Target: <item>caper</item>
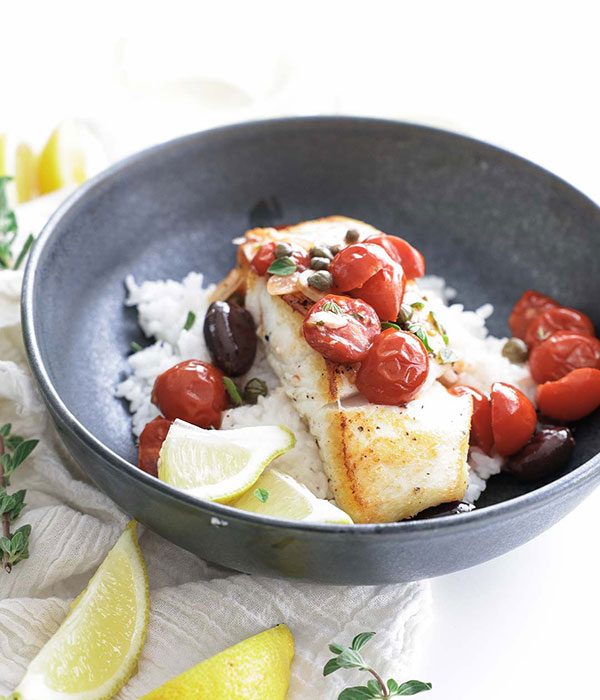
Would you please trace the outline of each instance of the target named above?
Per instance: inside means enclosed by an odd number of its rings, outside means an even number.
[[[360,236],[359,232],[354,229],[351,229],[347,231],[347,232],[344,239],[346,244],[351,244],[355,243],[359,240]]]
[[[290,245],[286,243],[279,243],[274,247],[273,253],[276,258],[280,258],[287,257],[291,255],[293,251]]]
[[[330,260],[333,258],[333,255],[329,248],[322,246],[313,246],[310,250],[310,254],[311,258],[326,258]]]
[[[243,391],[243,397],[247,404],[256,404],[259,396],[266,396],[268,392],[266,383],[262,380],[258,378],[252,378],[247,383]]]
[[[401,325],[408,322],[413,316],[413,311],[412,307],[406,304],[402,304],[399,311],[396,321],[397,324]]]
[[[528,348],[524,341],[518,338],[513,337],[506,341],[502,349],[502,355],[508,359],[512,363],[524,363],[528,358],[529,353]]]
[[[323,257],[313,257],[310,262],[310,268],[314,270],[327,270],[330,263],[330,259]]]
[[[329,271],[322,270],[310,275],[307,279],[308,285],[320,291],[324,291],[330,289],[333,285],[333,277]]]
[[[342,249],[342,246],[338,244],[330,246],[329,245],[329,249],[332,255],[333,256],[337,255]]]

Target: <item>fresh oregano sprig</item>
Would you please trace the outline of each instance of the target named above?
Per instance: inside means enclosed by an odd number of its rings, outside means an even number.
[[[369,672],[375,679],[368,681],[367,685],[346,688],[338,695],[338,700],[362,700],[386,698],[414,695],[432,689],[432,684],[414,680],[400,684],[393,679],[389,679],[386,684],[383,679],[364,659],[360,651],[374,636],[376,632],[364,632],[355,636],[349,647],[336,643],[329,644],[329,649],[335,656],[327,662],[323,670],[323,675],[326,676],[341,669],[356,669]]]
[[[16,216],[9,203],[7,188],[8,184],[12,179],[12,177],[4,175],[0,177],[0,269],[18,269],[26,256],[34,240],[33,235],[29,235],[23,247],[13,263],[13,253],[12,248],[18,233],[18,228]]]
[[[7,491],[11,477],[15,470],[26,460],[37,445],[39,441],[34,439],[26,440],[20,436],[11,434],[12,426],[9,422],[0,427],[0,515],[2,522],[2,535],[0,539],[0,552],[2,556],[2,564],[5,571],[10,573],[14,565],[29,556],[29,541],[31,530],[31,525],[24,525],[11,534],[11,525],[20,515],[25,505],[26,490],[19,490],[12,494]]]

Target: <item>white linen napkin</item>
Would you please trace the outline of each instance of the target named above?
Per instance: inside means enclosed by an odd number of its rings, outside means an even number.
[[[323,679],[322,667],[331,655],[326,646],[334,640],[347,644],[359,632],[376,630],[377,634],[364,652],[386,679],[392,676],[401,682],[413,676],[421,634],[432,610],[428,582],[368,587],[336,587],[249,576],[212,566],[140,526],[137,531],[150,576],[151,610],[147,639],[136,674],[116,697],[122,700],[133,700],[217,652],[275,624],[285,622],[291,629],[297,644],[288,699],[335,698],[343,686],[367,683],[357,671],[343,671]],[[16,524],[32,524],[30,558],[18,564],[10,575],[0,571],[0,695],[14,690],[32,658],[58,627],[67,612],[71,600],[83,589],[129,519],[112,501],[93,486],[63,448],[29,374],[21,336],[19,306],[22,272],[0,271],[0,424],[11,421],[17,434],[41,440],[37,448],[13,476],[11,490],[27,488],[27,507]],[[22,207],[18,214],[23,234],[39,230],[60,199],[51,196]]]

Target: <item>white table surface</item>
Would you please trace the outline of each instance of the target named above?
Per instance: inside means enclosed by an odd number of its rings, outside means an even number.
[[[518,549],[477,567],[433,580],[434,618],[423,653],[421,678],[434,683],[434,690],[425,697],[442,700],[558,699],[593,700],[600,697],[596,676],[600,660],[600,556],[599,535],[600,490],[596,490],[588,499],[549,531]]]

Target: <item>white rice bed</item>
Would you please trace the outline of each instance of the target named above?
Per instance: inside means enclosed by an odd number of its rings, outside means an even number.
[[[155,340],[154,344],[128,357],[131,374],[117,386],[116,395],[129,401],[134,434],[138,436],[149,421],[160,413],[151,402],[151,392],[157,376],[179,362],[194,359],[211,362],[203,337],[203,321],[214,285],[204,287],[202,273],[189,273],[181,283],[173,281],[147,281],[138,286],[132,276],[126,278],[127,296],[126,305],[137,307],[139,323],[146,336]],[[464,367],[457,380],[462,384],[467,384],[487,393],[493,382],[500,381],[515,385],[532,399],[535,387],[527,366],[512,364],[500,353],[505,340],[489,335],[485,323],[494,310],[490,303],[474,311],[465,311],[462,304],[448,304],[455,294],[440,277],[428,276],[419,281],[419,287],[431,303],[441,324],[445,327],[453,348],[463,361]],[[297,441],[293,449],[275,460],[272,464],[306,486],[318,497],[332,499],[331,494],[316,443],[283,390],[266,360],[260,343],[256,360],[247,377],[259,377],[267,383],[269,393],[252,406],[243,406],[226,411],[223,417],[222,429],[271,424],[284,424],[295,433]],[[469,456],[470,474],[466,500],[474,503],[485,488],[487,479],[501,470],[502,458],[497,455],[488,456],[476,448],[471,450]],[[184,326],[189,311],[193,311],[197,319],[189,331]]]

